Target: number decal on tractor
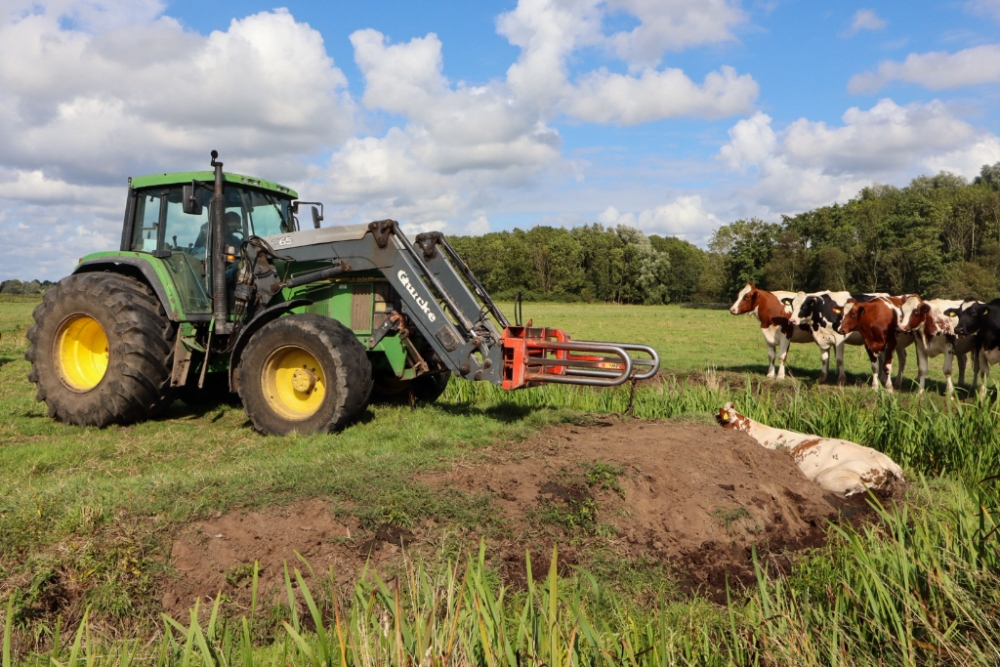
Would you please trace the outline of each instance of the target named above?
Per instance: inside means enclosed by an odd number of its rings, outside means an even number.
[[[291,245],[293,242],[293,238],[289,235],[278,240],[277,244],[279,247],[282,246]]]

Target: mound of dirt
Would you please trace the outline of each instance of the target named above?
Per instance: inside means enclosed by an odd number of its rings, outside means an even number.
[[[522,562],[526,542],[539,540],[539,517],[557,525],[576,516],[578,524],[589,524],[594,534],[612,534],[611,542],[624,557],[653,556],[671,563],[692,586],[720,590],[726,581],[747,580],[752,573],[752,547],[782,570],[787,563],[783,553],[822,544],[827,522],[836,518],[844,502],[805,479],[789,452],[764,449],[747,435],[707,425],[633,421],[555,427],[480,466],[455,468],[449,472],[424,478],[433,485],[445,485],[469,492],[492,492],[512,537],[512,553]]]
[[[789,453],[764,449],[746,435],[709,425],[626,421],[608,421],[582,425],[550,427],[528,441],[486,448],[483,458],[458,462],[449,471],[420,475],[417,480],[436,488],[491,495],[497,511],[494,525],[482,529],[508,583],[523,583],[525,550],[532,553],[534,562],[547,563],[553,544],[560,544],[560,562],[587,565],[587,550],[599,540],[626,559],[653,558],[669,564],[689,586],[718,594],[728,582],[752,580],[752,548],[766,562],[782,570],[788,565],[787,552],[822,544],[828,521],[837,518],[845,503],[804,478]],[[235,512],[190,526],[173,544],[172,561],[178,576],[166,583],[162,600],[167,613],[182,613],[198,598],[212,598],[221,590],[231,599],[246,597],[253,561],[261,561],[261,598],[283,594],[283,563],[304,569],[294,552],[301,553],[318,573],[332,567],[339,582],[351,582],[366,563],[375,568],[399,566],[403,548],[419,552],[442,528],[429,521],[411,531],[388,526],[366,531],[351,519],[336,520],[327,501],[312,500],[278,510]]]

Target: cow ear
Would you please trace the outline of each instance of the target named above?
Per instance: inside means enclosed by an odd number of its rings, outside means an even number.
[[[949,317],[958,317],[958,309],[956,308],[949,308],[944,311],[944,315],[948,316]]]
[[[930,311],[930,307],[928,303],[923,303],[920,308],[919,311],[921,314],[925,314]]]
[[[786,305],[790,306],[792,303],[794,299],[786,297],[786,298],[781,299],[781,302],[785,305]]]
[[[983,316],[984,315],[988,313],[988,308],[984,307],[982,311]]]
[[[859,316],[864,314],[865,312],[865,308],[864,306],[860,306],[857,311]]]
[[[842,314],[843,310],[842,308],[838,307],[834,307],[832,310],[833,313],[838,314]]]

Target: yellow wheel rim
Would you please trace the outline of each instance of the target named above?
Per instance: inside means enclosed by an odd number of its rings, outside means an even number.
[[[295,346],[286,346],[274,351],[265,362],[262,373],[262,381],[265,398],[272,409],[284,418],[292,420],[301,420],[309,418],[318,411],[324,399],[326,382],[325,375],[317,359],[305,349]]]
[[[65,384],[75,391],[86,392],[96,387],[103,379],[107,371],[109,356],[108,339],[103,328],[94,318],[84,315],[75,315],[62,323],[55,339],[56,343],[55,357],[59,366],[60,375]]]

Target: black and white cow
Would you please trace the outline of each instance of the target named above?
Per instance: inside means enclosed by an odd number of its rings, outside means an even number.
[[[830,348],[834,350],[837,365],[838,383],[842,385],[846,383],[846,375],[844,369],[844,353],[845,345],[864,345],[864,340],[860,332],[853,332],[846,336],[838,332],[843,315],[843,309],[848,300],[853,298],[857,303],[864,303],[888,294],[854,294],[844,291],[839,292],[825,291],[808,294],[799,291],[792,303],[793,316],[792,323],[799,328],[811,330],[814,340],[821,350],[822,368],[819,383],[825,382],[829,372]]]
[[[981,396],[985,396],[987,388],[991,365],[1000,363],[1000,298],[986,303],[971,301],[963,302],[960,310],[950,309],[946,311],[947,316],[958,314],[958,322],[954,332],[960,336],[975,336],[975,349],[979,363],[979,369],[983,376],[983,384],[980,391]],[[973,390],[975,390],[976,379],[974,377]]]

